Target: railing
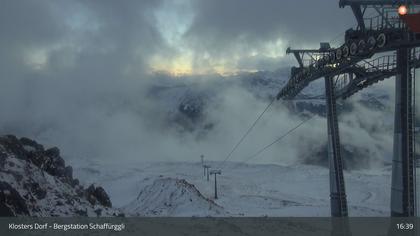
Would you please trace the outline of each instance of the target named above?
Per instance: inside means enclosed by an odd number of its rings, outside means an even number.
[[[379,57],[369,61],[365,60],[356,65],[364,75],[357,77],[353,72],[350,74],[342,74],[335,77],[335,89],[338,95],[341,96],[346,97],[351,95],[362,89],[380,81],[384,79],[391,73],[395,70],[397,66],[396,59],[396,55],[394,54],[392,55],[387,55]],[[348,91],[351,86],[354,89]]]
[[[397,29],[403,28],[404,24],[398,16],[396,17],[387,17],[386,19],[380,15],[369,18],[365,18],[365,24],[367,29],[372,30],[382,30],[390,28]]]
[[[391,73],[392,74],[396,72],[397,65],[396,54],[395,54],[381,56],[371,60],[363,60],[354,66],[360,69],[360,73],[366,74],[359,79],[354,73],[358,72],[357,70],[353,71],[353,75],[346,73],[341,74],[334,77],[334,82],[335,88],[337,92],[344,92],[348,86],[353,86],[357,83],[357,87],[350,95],[362,89],[389,77]],[[298,73],[294,77],[294,81],[296,83],[292,86],[300,86],[304,87],[307,86],[300,83],[303,81],[315,71],[320,70],[309,67],[304,69]],[[412,58],[411,63],[417,63],[411,66],[420,67],[420,48],[418,47],[412,50]],[[355,77],[358,80],[354,80]],[[412,59],[417,58],[414,60]]]
[[[379,13],[378,11],[374,9],[376,14],[377,15],[375,15],[371,17],[365,17],[364,19],[366,28],[369,30],[373,30],[396,29],[402,29],[406,28],[406,26],[404,22],[403,22],[398,14],[398,11],[396,7],[382,7]],[[420,6],[416,5],[414,6],[410,6],[408,9],[408,14],[416,13],[420,13]]]
[[[370,61],[363,60],[361,63],[364,63],[360,65],[360,63],[357,65],[365,69],[366,72],[371,72],[386,71],[390,71],[395,69],[397,65],[396,60],[396,55],[394,54],[392,55],[388,55],[380,57],[377,58]]]

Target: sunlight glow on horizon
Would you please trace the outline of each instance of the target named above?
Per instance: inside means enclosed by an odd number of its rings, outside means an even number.
[[[150,73],[161,73],[166,74],[177,77],[196,75],[207,75],[216,74],[224,76],[235,75],[239,73],[246,72],[255,72],[259,70],[255,69],[239,69],[235,67],[230,67],[222,63],[220,63],[206,67],[194,67],[192,61],[184,59],[182,56],[171,61],[164,61],[156,62],[150,65]]]
[[[254,72],[259,71],[258,65],[261,59],[268,59],[279,62],[278,66],[281,66],[280,61],[285,55],[285,45],[281,39],[274,42],[268,42],[265,44],[255,48],[250,48],[248,52],[244,48],[248,48],[248,45],[242,45],[241,48],[231,53],[227,53],[221,56],[213,56],[206,52],[198,52],[191,48],[190,48],[181,41],[170,46],[177,47],[176,53],[172,55],[163,55],[166,53],[157,53],[150,58],[149,59],[149,67],[151,73],[163,73],[178,77],[188,75],[206,75],[210,74],[229,75],[233,75],[244,72]],[[243,60],[249,60],[249,64],[241,64]]]

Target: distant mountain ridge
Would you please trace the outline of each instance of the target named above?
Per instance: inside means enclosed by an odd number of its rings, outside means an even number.
[[[191,78],[174,80],[168,78],[170,86],[164,86],[156,85],[151,87],[149,91],[149,96],[157,98],[163,101],[166,106],[166,110],[171,114],[178,113],[183,114],[187,119],[195,120],[206,111],[205,106],[218,101],[216,98],[223,89],[234,86],[241,88],[249,92],[258,99],[265,100],[269,100],[275,97],[278,93],[286,84],[289,78],[289,72],[286,68],[275,71],[261,71],[249,73],[243,73],[233,76],[209,79],[209,81],[194,82]],[[324,99],[313,99],[317,97],[323,97],[325,92],[324,84],[319,81],[314,81],[307,86],[291,103],[292,104],[289,108],[296,112],[301,112],[305,110],[324,116],[325,110]],[[389,102],[390,96],[382,89],[373,87],[361,92],[359,102],[373,109],[385,109]]]

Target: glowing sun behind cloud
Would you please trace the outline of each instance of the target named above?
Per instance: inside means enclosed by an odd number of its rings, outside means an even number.
[[[180,55],[173,58],[165,58],[160,55],[156,55],[150,59],[150,67],[153,73],[154,72],[162,72],[167,73],[174,76],[180,76],[189,74],[193,74],[193,72],[191,60],[187,55]]]

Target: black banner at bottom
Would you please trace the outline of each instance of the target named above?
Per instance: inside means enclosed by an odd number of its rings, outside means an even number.
[[[420,218],[373,218],[369,217],[363,218],[273,218],[269,217],[255,218],[153,218],[129,218],[118,217],[114,218],[0,218],[0,235],[106,235],[110,235],[169,236],[212,236],[219,235],[240,236],[244,235],[255,236],[307,236],[351,235],[356,236],[397,236],[401,235],[420,236]]]

